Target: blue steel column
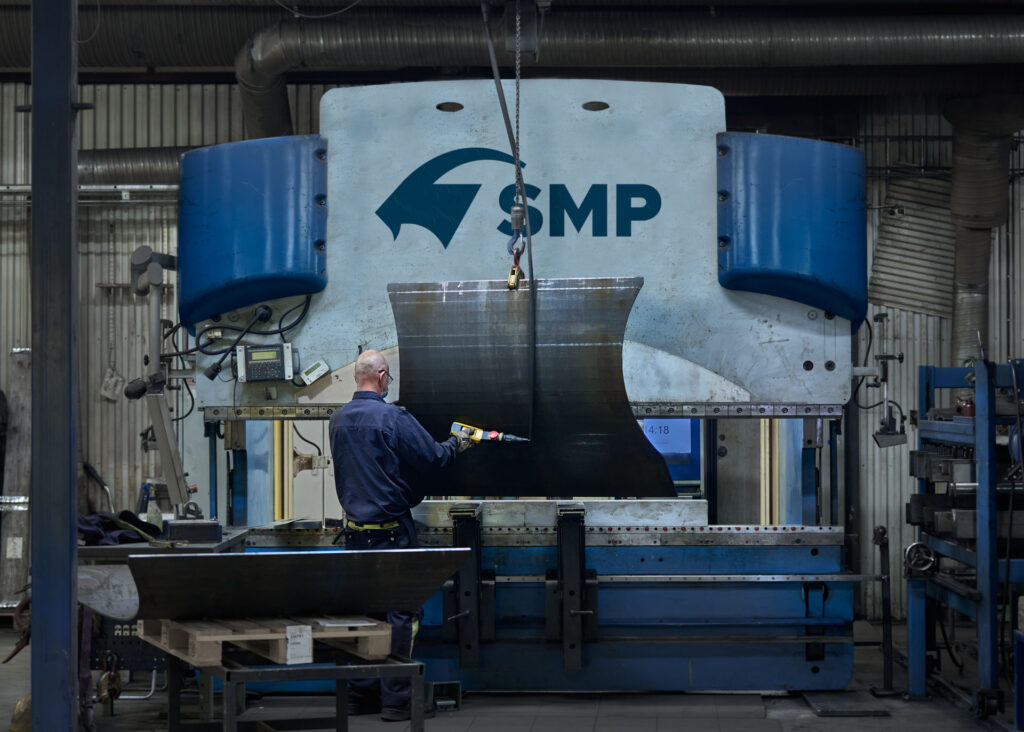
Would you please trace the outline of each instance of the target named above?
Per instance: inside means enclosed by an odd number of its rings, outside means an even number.
[[[32,308],[31,560],[33,605],[33,635],[31,647],[32,730],[60,732],[77,729],[77,608],[76,579],[77,547],[76,519],[78,384],[77,134],[75,120],[77,53],[77,9],[75,0],[43,1],[32,2],[32,144],[32,233],[30,253]]]
[[[977,615],[978,637],[978,684],[980,689],[998,689],[998,630],[997,607],[998,585],[996,484],[993,449],[995,434],[994,391],[994,369],[992,364],[984,361],[975,368],[975,442],[977,478],[977,588],[981,595]]]
[[[217,503],[218,481],[217,454],[217,433],[219,423],[206,423],[206,427],[208,440],[209,476],[209,519],[217,519]]]
[[[926,579],[909,579],[907,583],[907,645],[908,667],[908,692],[911,697],[925,697],[927,690],[926,608],[927,604],[926,589]]]
[[[907,583],[908,683],[908,692],[911,697],[922,697],[926,695],[927,673],[927,581],[923,579],[909,579]],[[927,419],[928,410],[933,406],[934,398],[933,394],[934,372],[932,367],[921,366],[919,370],[918,391],[918,411],[921,419]],[[917,481],[917,493],[927,492],[927,482],[923,479]],[[918,541],[923,540],[925,534],[919,528],[918,533]],[[918,437],[918,450],[923,448],[923,440]]]
[[[835,526],[840,525],[839,498],[838,455],[838,439],[841,424],[839,420],[830,420],[829,425],[829,451],[830,489],[829,504],[830,504],[828,525]]]
[[[247,450],[232,450],[232,469],[229,478],[229,488],[231,500],[228,522],[230,526],[248,526],[248,475]]]
[[[816,461],[817,449],[813,447],[803,447],[801,453],[801,504],[802,508],[801,515],[802,519],[801,523],[805,526],[814,526],[818,524],[818,486]]]

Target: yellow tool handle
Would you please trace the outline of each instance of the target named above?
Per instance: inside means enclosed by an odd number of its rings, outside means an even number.
[[[453,422],[450,430],[453,435],[463,431],[469,431],[469,436],[472,441],[478,443],[482,441],[485,437],[485,433],[483,429],[462,423],[458,422]]]
[[[487,430],[458,422],[453,422],[450,430],[453,435],[463,431],[468,431],[470,439],[478,444],[483,441],[494,442],[529,442],[528,439],[505,433],[492,430]]]

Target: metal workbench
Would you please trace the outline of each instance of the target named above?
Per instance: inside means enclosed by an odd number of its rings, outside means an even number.
[[[97,546],[79,546],[78,551],[79,564],[126,564],[130,555],[217,553],[244,551],[248,529],[226,531],[221,542],[172,542],[148,543],[144,542]]]
[[[332,728],[339,732],[348,732],[347,705],[348,701],[347,680],[359,678],[383,678],[408,676],[411,681],[411,707],[410,732],[422,732],[424,719],[424,665],[410,659],[393,656],[378,662],[369,662],[340,650],[331,649],[331,653],[316,657],[318,663],[333,661],[334,665],[268,666],[257,660],[258,666],[252,666],[242,660],[225,659],[220,666],[200,668],[200,722],[183,722],[181,716],[181,696],[186,664],[168,653],[168,732],[235,732],[239,730],[271,730],[275,729],[304,730]],[[335,717],[299,719],[246,721],[238,718],[245,710],[245,685],[249,683],[270,682],[297,682],[331,680],[335,682]],[[221,722],[213,721],[212,681],[215,677],[223,683],[223,716]]]

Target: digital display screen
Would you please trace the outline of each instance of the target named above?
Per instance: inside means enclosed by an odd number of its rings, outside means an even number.
[[[278,360],[279,356],[277,350],[265,350],[261,351],[249,351],[249,359],[252,361],[257,361]]]
[[[315,364],[307,369],[303,372],[306,376],[310,375],[319,368],[319,364]]]

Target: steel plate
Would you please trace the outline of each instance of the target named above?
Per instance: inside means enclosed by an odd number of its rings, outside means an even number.
[[[79,566],[78,571],[78,599],[81,604],[107,617],[123,620],[131,620],[137,616],[139,607],[139,597],[137,589],[128,567],[124,564],[103,566]]]
[[[123,590],[123,567],[87,567],[89,582],[100,586],[104,577],[122,586],[117,592],[94,591],[79,598],[99,613],[119,619],[170,619],[272,617],[295,615],[364,614],[419,607],[454,573],[469,554],[469,548],[366,551],[287,552],[130,556],[128,563],[137,597],[134,614],[130,614],[132,605]]]
[[[536,403],[530,444],[483,444],[459,457],[453,470],[445,473],[442,482],[423,491],[429,495],[525,496],[675,497],[675,492],[665,462],[641,431],[627,399],[622,372],[622,340],[630,310],[643,282],[643,278],[539,279],[536,313]],[[511,292],[504,281],[464,281],[440,283],[389,284],[388,289],[397,328],[402,376],[401,401],[437,439],[445,437],[453,420],[528,437],[530,402],[530,282]]]

